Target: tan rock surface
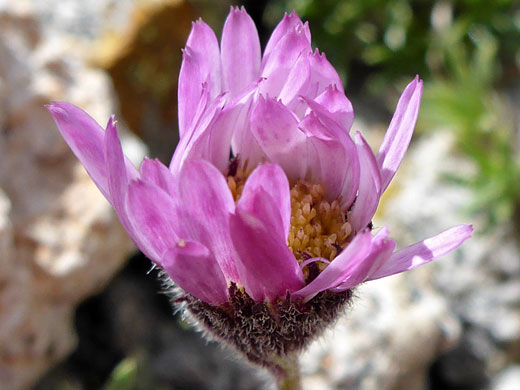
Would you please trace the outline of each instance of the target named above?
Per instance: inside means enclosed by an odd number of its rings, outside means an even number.
[[[37,21],[29,7],[1,5],[0,10],[0,271],[0,381],[2,389],[27,389],[33,381],[54,363],[71,351],[76,343],[72,320],[75,305],[84,298],[100,290],[134,249],[108,203],[102,196],[64,142],[43,105],[53,100],[70,101],[82,107],[100,121],[105,121],[114,109],[110,83],[104,74],[86,67],[71,42],[60,41],[61,37],[44,37]]]

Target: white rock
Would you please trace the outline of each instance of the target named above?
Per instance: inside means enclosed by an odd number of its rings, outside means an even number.
[[[389,225],[392,236],[397,238],[400,243],[410,243],[421,240],[460,223],[473,223],[475,228],[474,236],[455,252],[425,267],[431,271],[430,282],[438,294],[442,294],[454,316],[463,321],[468,329],[475,329],[476,333],[487,339],[480,342],[474,338],[466,340],[473,350],[479,350],[478,344],[490,346],[475,357],[483,360],[483,364],[490,376],[508,364],[507,350],[520,342],[520,265],[517,248],[511,226],[499,225],[486,234],[481,234],[483,227],[482,221],[468,214],[468,204],[473,201],[473,195],[468,187],[451,184],[442,178],[447,174],[468,175],[474,171],[474,167],[462,158],[451,152],[454,147],[454,140],[450,133],[439,131],[422,137],[420,141],[412,145],[402,167],[398,182],[394,188],[390,188],[390,196],[383,205],[383,213],[379,214],[378,224],[384,222]]]
[[[499,373],[493,382],[492,390],[516,390],[520,389],[520,365],[515,365],[510,367]]]
[[[332,388],[389,389],[405,388],[412,390],[425,388],[427,370],[432,360],[441,352],[455,343],[460,333],[459,323],[450,315],[445,301],[425,286],[420,287],[420,278],[402,275],[368,283],[357,289],[351,311],[341,318],[336,326],[319,341],[313,344],[302,360],[303,371],[315,384],[320,377],[323,388]]]

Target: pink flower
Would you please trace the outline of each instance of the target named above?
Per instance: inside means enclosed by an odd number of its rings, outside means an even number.
[[[179,123],[180,141],[169,168],[158,161],[146,159],[138,170],[124,157],[113,117],[104,130],[82,110],[68,103],[54,103],[48,106],[62,135],[101,191],[112,204],[129,235],[146,256],[165,270],[172,280],[189,294],[213,306],[226,305],[230,298],[230,283],[242,287],[255,302],[271,302],[288,297],[294,301],[307,302],[322,291],[340,292],[349,290],[361,283],[406,271],[427,263],[456,249],[473,234],[471,225],[460,225],[398,251],[385,226],[372,236],[371,221],[381,197],[397,170],[409,145],[417,118],[423,83],[416,77],[404,90],[376,157],[360,133],[349,134],[353,119],[352,105],[344,94],[340,78],[323,54],[311,49],[309,28],[293,13],[286,15],[273,32],[262,56],[257,32],[253,22],[244,9],[232,9],[224,26],[220,47],[212,29],[200,20],[194,23],[184,52],[179,82]],[[236,158],[229,159],[230,149]]]

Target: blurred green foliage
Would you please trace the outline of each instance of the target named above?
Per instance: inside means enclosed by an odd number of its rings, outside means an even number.
[[[269,2],[264,17],[266,23],[274,26],[285,10],[293,9],[311,25],[313,44],[325,52],[349,87],[359,79],[363,80],[363,90],[383,95],[417,74],[426,81],[418,130],[445,128],[454,131],[459,149],[473,162],[475,170],[464,177],[449,178],[474,190],[475,200],[470,207],[473,212],[486,215],[488,229],[507,221],[520,210],[520,167],[513,116],[499,87],[507,86],[518,80],[520,65],[520,1],[504,0],[455,0],[451,1],[413,0],[276,0]]]
[[[446,128],[454,131],[459,149],[471,159],[476,169],[475,173],[462,177],[450,176],[452,180],[475,189],[475,201],[470,207],[472,212],[485,215],[487,222],[485,228],[489,229],[500,223],[509,222],[519,207],[520,195],[520,168],[512,110],[507,104],[503,96],[494,89],[497,76],[497,58],[498,42],[486,30],[474,31],[474,48],[470,50],[463,45],[455,43],[446,50],[447,66],[447,75],[436,77],[426,85],[423,100],[421,123],[423,128]]]
[[[284,12],[293,9],[305,20],[310,22],[313,38],[313,43],[325,52],[347,82],[350,69],[353,64],[364,66],[367,71],[391,81],[402,76],[420,74],[422,78],[429,78],[436,73],[443,71],[443,59],[446,46],[456,41],[469,45],[472,39],[471,31],[477,26],[484,26],[500,43],[497,52],[499,60],[505,64],[515,64],[517,54],[520,47],[520,2],[511,0],[461,0],[455,1],[411,0],[275,0],[268,3],[264,19],[273,28]]]

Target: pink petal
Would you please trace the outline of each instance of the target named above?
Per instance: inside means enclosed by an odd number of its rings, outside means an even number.
[[[381,173],[382,183],[382,193],[387,188],[395,173],[399,167],[409,145],[414,129],[418,115],[423,88],[423,82],[417,77],[406,87],[401,96],[391,122],[380,147],[377,157],[378,165]]]
[[[110,196],[114,208],[120,217],[124,227],[128,229],[129,225],[124,206],[129,180],[137,180],[138,174],[135,169],[129,171],[131,176],[128,178],[123,151],[118,136],[116,123],[112,115],[107,125],[104,142],[104,154],[106,165],[106,170],[108,178],[108,184]]]
[[[473,230],[472,225],[459,225],[434,236],[395,252],[385,263],[370,276],[368,280],[373,280],[399,273],[415,268],[447,254],[458,248],[464,241],[471,237]]]
[[[261,92],[273,96],[279,96],[284,86],[287,82],[290,73],[300,57],[301,53],[309,52],[310,53],[312,49],[304,29],[296,27],[284,36],[273,49],[268,57],[264,61],[262,65],[261,75],[266,79],[261,85]]]
[[[140,235],[134,228],[129,218],[126,206],[126,199],[128,191],[128,184],[130,180],[135,180],[138,176],[137,172],[130,163],[125,164],[125,159],[119,138],[118,137],[116,123],[112,115],[107,125],[104,142],[104,153],[109,191],[112,204],[123,226],[137,247],[142,248],[144,253],[151,258],[152,254],[149,252]],[[126,165],[130,165],[132,169],[128,170]]]
[[[354,118],[353,108],[351,103],[342,91],[339,90],[336,85],[330,85],[314,100],[319,104],[323,106],[326,110],[330,112],[333,118],[348,132],[352,125]]]
[[[367,258],[367,262],[372,265],[368,270],[364,276],[362,281],[370,280],[373,274],[379,270],[382,265],[388,261],[394,251],[396,246],[396,242],[392,239],[388,239],[388,230],[385,226],[374,238],[372,242],[372,247],[371,252]]]
[[[244,133],[248,128],[250,106],[256,92],[256,87],[248,90],[242,95],[238,96],[226,105],[221,111],[217,111],[211,122],[203,132],[195,135],[187,146],[183,157],[183,161],[198,159],[203,159],[209,161],[222,172],[225,172],[229,164],[229,160],[232,136],[240,132]],[[246,150],[246,155],[253,160],[254,154],[251,150]],[[185,143],[181,142],[181,149]],[[250,132],[248,138],[252,138]]]
[[[178,94],[178,109],[179,135],[181,139],[190,132],[194,124],[200,116],[206,105],[209,97],[209,91],[206,84],[205,88],[205,78],[202,72],[197,55],[190,47],[186,47],[183,51],[183,57],[179,75]]]
[[[268,59],[271,53],[276,46],[287,34],[295,29],[303,29],[309,44],[311,43],[310,31],[307,22],[304,27],[304,25],[298,16],[293,10],[290,14],[285,13],[283,18],[274,30],[269,39],[265,48],[263,57],[265,62]]]
[[[111,199],[109,193],[104,154],[104,131],[94,119],[81,109],[71,104],[63,102],[54,102],[46,107],[52,115],[61,134],[75,155],[83,165],[91,178],[106,198],[110,201]]]
[[[249,167],[253,167],[257,165],[265,159],[265,155],[250,130],[251,113],[252,113],[254,102],[258,100],[258,88],[255,88],[251,94],[247,94],[244,99],[240,99],[242,107],[237,116],[235,121],[233,134],[231,142],[231,147],[234,155],[239,157],[241,164],[248,164]]]
[[[379,202],[381,191],[381,178],[375,157],[371,149],[362,136],[360,132],[356,132],[355,137],[356,146],[360,163],[360,179],[357,197],[351,211],[350,220],[353,230],[356,232],[363,230],[371,220],[377,208]]]
[[[260,96],[258,101],[251,115],[251,131],[260,147],[270,161],[281,166],[290,180],[296,180],[305,177],[307,156],[307,149],[306,136],[299,130],[297,119],[293,116],[292,112],[281,103],[273,99]]]
[[[199,299],[213,305],[221,305],[227,302],[228,298],[228,292],[226,280],[218,264],[209,250],[203,245],[197,242],[181,240],[179,243],[165,252],[161,260],[161,264],[172,280],[184,290]]]
[[[341,204],[343,210],[348,210],[352,204],[356,196],[356,193],[359,187],[360,179],[360,165],[359,158],[357,154],[352,152],[355,150],[354,144],[349,136],[350,143],[349,147],[350,153],[347,154],[349,160],[344,163],[348,166],[347,171],[341,192]]]
[[[334,67],[330,63],[327,59],[325,54],[321,52],[321,55],[317,49],[309,57],[311,68],[311,78],[309,82],[313,88],[314,94],[307,96],[312,99],[321,94],[325,89],[327,87],[331,85],[335,86],[341,93],[344,93],[343,86],[340,78]]]
[[[362,283],[370,277],[391,255],[396,245],[395,241],[388,239],[388,229],[384,226],[372,240],[370,252],[368,256],[361,262],[351,269],[349,274],[344,282],[337,287],[330,290],[334,292],[339,292],[347,290],[356,286]]]
[[[330,261],[324,258],[317,257],[315,258],[310,258],[306,260],[299,264],[301,270],[302,269],[303,271],[303,268],[312,263],[319,261],[324,263],[328,265],[329,263],[330,265]]]
[[[238,282],[238,276],[235,265],[235,254],[229,233],[229,215],[235,211],[235,204],[230,190],[222,173],[205,160],[196,160],[186,163],[181,171],[179,179],[179,202],[183,210],[189,211],[189,216],[181,218],[176,229],[179,236],[200,242],[210,249],[215,256],[226,278]]]
[[[360,165],[355,144],[348,134],[347,130],[338,123],[337,118],[321,105],[310,99],[302,97],[310,109],[323,125],[323,127],[330,136],[331,139],[334,139],[341,143],[346,153],[346,157],[345,161],[341,162],[346,168],[346,173],[341,191],[342,209],[347,210],[355,199],[359,184],[360,176]]]
[[[281,168],[274,164],[264,164],[257,167],[248,178],[244,187],[239,203],[242,209],[252,214],[259,211],[260,205],[255,203],[256,200],[262,200],[262,197],[256,196],[256,192],[261,190],[270,196],[276,207],[271,208],[271,202],[266,203],[269,207],[265,208],[263,217],[264,221],[268,219],[275,221],[275,227],[281,229],[278,233],[284,236],[286,242],[289,234],[291,211],[291,201],[289,183],[285,174]],[[269,218],[270,213],[274,215]]]
[[[260,74],[261,49],[258,34],[254,23],[243,7],[239,9],[240,8],[232,8],[223,28],[221,46],[221,57],[224,81],[224,88],[230,91],[232,95],[237,93],[244,89],[252,82],[258,79]]]
[[[126,204],[128,216],[132,229],[139,238],[139,247],[145,254],[151,260],[160,264],[163,254],[166,250],[175,246],[179,240],[176,230],[176,226],[179,222],[177,216],[176,205],[173,199],[165,192],[158,187],[151,183],[140,180],[129,183]]]
[[[261,207],[258,213],[252,214],[241,208],[240,201],[236,210],[236,214],[231,216],[230,222],[231,236],[236,250],[239,256],[237,263],[241,281],[249,295],[256,301],[273,300],[279,297],[284,297],[287,293],[300,289],[304,284],[303,275],[295,258],[287,246],[285,237],[278,233],[280,229],[273,229],[271,221],[264,222],[265,214],[261,213],[267,207]],[[260,199],[252,200],[251,203],[264,204],[269,204],[271,208],[277,208],[278,206],[266,191],[260,190],[253,194]]]
[[[313,146],[314,153],[309,153],[308,163],[309,169],[309,179],[314,182],[323,184],[325,186],[327,199],[330,201],[337,199],[340,194],[349,166],[348,161],[350,157],[347,150],[339,140],[334,137],[323,124],[315,113],[311,112],[300,124],[300,128],[304,131],[308,138],[308,142]]]
[[[71,104],[63,102],[54,102],[46,107],[53,117],[60,132],[72,151],[83,165],[91,178],[106,198],[111,202],[110,191],[108,187],[108,182],[104,152],[104,141],[105,133],[101,127],[94,119],[81,109]],[[138,174],[135,168],[128,159],[125,158],[125,167],[127,178],[130,179],[136,178]]]
[[[212,29],[200,19],[192,24],[192,28],[186,44],[195,54],[201,74],[201,81],[208,83],[209,95],[211,99],[222,93],[221,76],[220,51],[217,39]]]
[[[294,299],[302,299],[306,302],[313,298],[318,293],[335,287],[348,277],[365,259],[369,255],[371,247],[371,240],[370,233],[368,231],[358,234],[350,244],[320,273],[316,279],[301,289],[290,295]]]
[[[176,148],[169,167],[170,170],[174,176],[178,174],[183,164],[188,160],[202,157],[195,152],[199,149],[192,150],[200,137],[203,137],[206,132],[211,131],[211,125],[215,118],[221,111],[225,103],[225,95],[221,95],[209,102],[207,106],[201,112],[196,115],[196,120],[185,136],[181,138]],[[200,105],[204,104],[202,100]]]
[[[178,194],[177,183],[174,177],[166,166],[161,162],[157,159],[153,160],[145,158],[141,165],[140,169],[141,179],[152,183],[167,193],[173,198],[177,198]]]
[[[308,58],[308,55],[304,50],[298,58],[295,64],[290,71],[278,97],[287,106],[293,109],[292,105],[297,104],[303,105],[298,97],[305,94],[309,87],[308,85],[311,72],[310,65]]]
[[[246,103],[234,105],[229,105],[217,116],[215,121],[211,127],[211,131],[207,133],[207,138],[204,150],[200,155],[209,161],[222,172],[225,172],[229,164],[232,137],[238,126],[243,126],[248,108]]]

